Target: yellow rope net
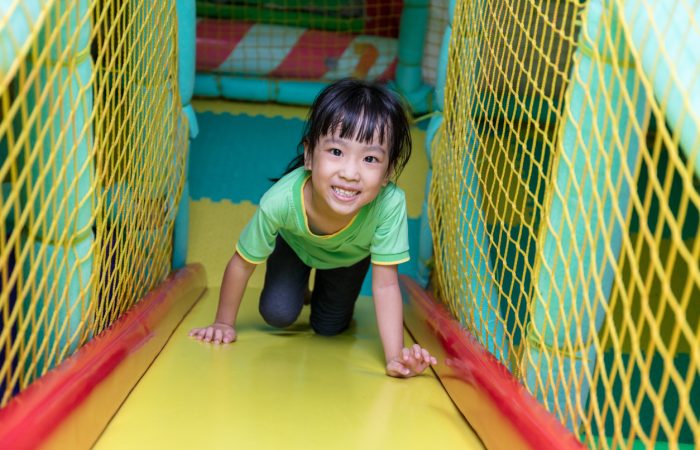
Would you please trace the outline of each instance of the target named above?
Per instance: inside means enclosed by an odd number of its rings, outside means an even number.
[[[657,443],[700,447],[700,240],[698,230],[700,203],[700,17],[699,3],[688,0],[655,1],[589,0],[474,0],[456,2],[445,91],[444,122],[433,157],[430,217],[435,246],[435,289],[470,331],[525,384],[532,394],[589,446],[606,448],[651,447]]]
[[[132,0],[13,0],[0,6],[0,203],[0,406],[105,328],[170,272],[173,222],[182,190],[187,143],[186,125],[177,88],[176,28],[175,1],[169,0],[155,3]]]
[[[435,245],[435,287],[458,318],[557,417],[589,445],[610,448],[657,444],[700,446],[700,307],[700,240],[698,230],[700,203],[700,64],[695,50],[700,44],[700,8],[689,0],[656,1],[588,0],[473,0],[458,2],[453,19],[443,121],[434,153],[429,213]],[[132,0],[12,0],[0,6],[0,406],[111,323],[169,273],[172,226],[183,183],[187,138],[177,88],[175,3]]]

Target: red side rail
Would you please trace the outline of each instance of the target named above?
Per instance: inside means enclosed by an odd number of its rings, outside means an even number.
[[[525,444],[532,449],[548,449],[579,450],[584,448],[583,444],[536,400],[512,374],[450,315],[446,308],[439,304],[424,290],[408,277],[402,276],[401,281],[404,296],[408,296],[412,306],[438,341],[446,358],[445,364],[450,368],[450,377],[459,377],[462,382],[479,391],[500,413],[502,419],[508,422],[509,427],[515,430]],[[502,444],[506,448],[513,448],[506,442]],[[458,405],[459,399],[453,399]],[[474,430],[479,434],[479,428]]]
[[[45,444],[58,429],[65,428],[62,439],[71,443],[70,448],[90,446],[103,429],[85,429],[80,425],[100,423],[102,418],[105,425],[171,334],[176,325],[201,295],[207,285],[203,267],[199,265],[191,265],[173,274],[132,308],[114,324],[82,347],[73,355],[39,379],[10,401],[0,412],[0,448],[5,449],[35,448]],[[89,397],[100,407],[84,411],[79,410]],[[106,389],[101,386],[109,378],[116,375],[109,384],[118,387]],[[75,415],[82,415],[90,420],[75,419]]]

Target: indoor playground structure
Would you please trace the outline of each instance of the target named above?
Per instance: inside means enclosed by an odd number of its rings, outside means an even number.
[[[39,448],[458,449],[700,448],[700,3],[682,0],[2,0],[0,10],[0,449]],[[317,337],[308,326],[308,311],[289,329],[273,330],[256,313],[264,266],[251,279],[238,317],[238,342],[221,347],[189,339],[187,331],[214,318],[220,280],[239,234],[262,195],[295,154],[308,106],[324,85],[347,76],[384,82],[406,99],[413,112],[413,157],[398,182],[407,196],[411,261],[400,266],[407,345],[417,341],[439,358],[433,370],[409,380],[387,377],[367,279],[350,330],[334,338]]]

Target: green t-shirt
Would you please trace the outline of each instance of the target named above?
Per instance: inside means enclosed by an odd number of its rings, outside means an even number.
[[[249,262],[256,264],[264,262],[274,249],[276,236],[280,234],[305,264],[313,268],[326,269],[350,266],[370,255],[373,264],[387,265],[398,264],[409,260],[408,232],[405,193],[393,183],[389,183],[372,202],[364,206],[347,226],[332,235],[315,235],[309,229],[303,199],[303,186],[311,174],[302,167],[284,176],[264,194],[254,215],[243,231],[236,246],[238,253]]]

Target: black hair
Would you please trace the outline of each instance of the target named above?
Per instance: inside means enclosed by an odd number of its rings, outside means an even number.
[[[304,128],[302,137],[297,147],[297,155],[286,168],[285,175],[304,165],[304,151],[306,143],[312,158],[316,145],[322,137],[338,131],[341,138],[354,139],[363,143],[371,143],[377,137],[382,146],[385,142],[389,151],[389,169],[392,179],[397,179],[410,158],[412,145],[408,115],[409,111],[403,100],[398,95],[381,84],[355,79],[343,79],[326,86],[315,99],[310,109]]]

